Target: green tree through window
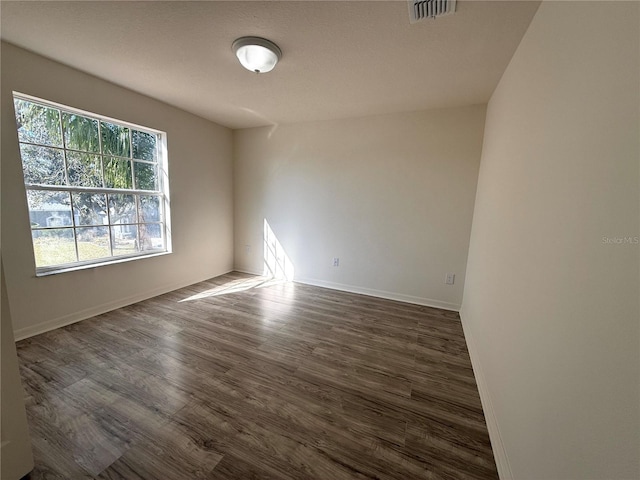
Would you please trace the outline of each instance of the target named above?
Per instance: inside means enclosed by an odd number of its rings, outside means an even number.
[[[162,147],[162,133],[63,107],[15,93],[14,104],[37,271],[42,272],[110,261],[114,257],[129,257],[167,251],[167,217],[166,159]]]

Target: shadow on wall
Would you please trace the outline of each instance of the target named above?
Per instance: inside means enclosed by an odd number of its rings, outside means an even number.
[[[265,218],[264,223],[264,263],[263,276],[259,276],[245,279],[233,280],[226,283],[190,296],[179,301],[179,303],[183,302],[201,300],[206,298],[241,292],[257,288],[261,288],[289,282],[293,280],[294,272],[294,267],[279,241]]]

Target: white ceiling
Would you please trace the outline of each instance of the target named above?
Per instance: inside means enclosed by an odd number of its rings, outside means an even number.
[[[410,24],[406,0],[386,1],[226,1],[144,1],[140,2],[90,1],[1,1],[1,33],[2,39],[81,70],[158,99],[228,127],[237,128],[476,104],[487,102],[539,5],[539,1],[499,1],[493,2],[458,0],[456,14]],[[260,36],[273,40],[283,50],[283,58],[273,72],[259,75],[243,70],[230,48],[234,38],[247,35]]]

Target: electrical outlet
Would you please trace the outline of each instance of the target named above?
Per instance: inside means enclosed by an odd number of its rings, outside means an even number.
[[[334,257],[333,260],[333,266],[335,267],[339,267],[339,259],[338,257]]]
[[[250,254],[251,252],[251,245],[247,245],[249,244],[245,245],[245,254]]]
[[[445,279],[445,283],[449,285],[453,285],[455,281],[455,274],[453,273],[447,273]]]

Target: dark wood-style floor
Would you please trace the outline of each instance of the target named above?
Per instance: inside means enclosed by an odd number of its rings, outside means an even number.
[[[416,479],[427,478],[494,479],[498,476],[459,317],[453,312],[296,284],[275,284],[259,277],[232,273],[19,342],[18,349],[36,465],[31,478],[172,479]]]

